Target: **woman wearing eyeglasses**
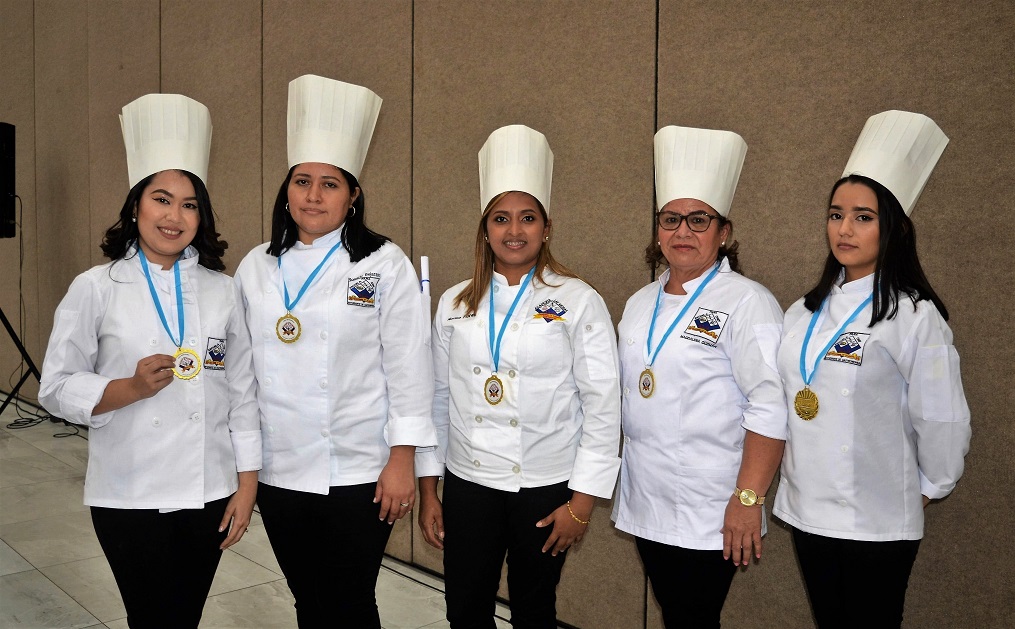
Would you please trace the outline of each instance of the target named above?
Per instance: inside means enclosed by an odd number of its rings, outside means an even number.
[[[736,568],[761,555],[765,496],[782,456],[788,420],[776,360],[782,320],[781,309],[769,290],[738,273],[737,242],[731,241],[732,223],[727,219],[747,148],[741,136],[730,132],[668,126],[655,136],[657,229],[645,257],[653,269],[663,261],[669,269],[629,299],[619,326],[624,439],[620,487],[613,514],[617,528],[633,535],[667,626],[719,627],[720,614]]]
[[[914,225],[909,216],[948,140],[932,120],[920,114],[890,110],[870,117],[838,182],[833,187],[826,216],[829,253],[818,285],[787,310],[785,335],[777,358],[791,412],[781,483],[773,513],[792,527],[793,540],[818,627],[900,627],[906,591],[924,529],[924,508],[930,500],[947,497],[962,474],[970,437],[970,419],[946,308],[926,279],[916,252]]]

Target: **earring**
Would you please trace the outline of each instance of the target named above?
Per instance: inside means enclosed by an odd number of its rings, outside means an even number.
[[[720,246],[724,246],[723,247],[726,245],[726,241],[724,241],[726,240],[722,241]]]
[[[549,240],[549,236],[545,236],[544,238],[544,242],[548,242]]]
[[[350,216],[355,216],[356,212],[356,210],[355,206],[350,206],[349,210],[350,212]]]
[[[661,242],[659,241],[657,241],[657,246],[660,246],[661,248]]]
[[[136,216],[132,216],[132,222],[135,223],[137,222],[137,218]]]
[[[489,242],[488,236],[484,236],[484,240],[485,242]]]
[[[290,211],[290,210],[288,202],[286,202],[285,206],[285,210],[288,214]]]

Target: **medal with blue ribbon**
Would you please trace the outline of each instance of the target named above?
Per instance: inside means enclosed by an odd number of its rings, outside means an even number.
[[[639,392],[643,398],[648,398],[653,395],[655,388],[655,380],[652,366],[661,349],[678,324],[682,320],[689,308],[695,301],[707,285],[714,279],[720,268],[720,263],[717,262],[712,270],[685,303],[670,325],[653,352],[652,345],[652,340],[663,294],[663,285],[660,283],[650,324],[646,345],[646,352],[647,362],[646,367],[639,376]]]
[[[822,303],[818,310],[812,314],[801,349],[799,365],[800,373],[804,383],[804,388],[797,392],[794,399],[794,410],[799,417],[806,421],[814,420],[819,411],[819,402],[817,396],[808,386],[812,380],[821,362],[835,342],[866,306],[872,302],[873,294],[868,297],[856,308],[852,312],[838,328],[818,355],[811,370],[808,372],[806,364],[806,357],[808,346],[818,319],[823,311],[827,302],[827,297]]]
[[[182,348],[185,327],[181,277],[178,260],[174,262],[173,266],[177,312],[179,340],[173,336],[151,276],[148,262],[139,244],[137,250],[141,266],[146,279],[156,309],[162,324],[170,339],[177,349],[173,357],[174,361],[173,372],[175,377],[185,380],[193,379],[201,370],[201,358],[194,350]]]
[[[489,313],[489,344],[493,365],[493,372],[486,380],[484,384],[484,397],[489,404],[496,405],[502,401],[504,394],[503,384],[498,375],[501,342],[509,321],[522,297],[534,274],[535,266],[533,266],[524,278],[516,295],[501,325],[496,337],[494,333],[495,325],[494,280],[491,274]]]
[[[302,333],[301,321],[291,312],[304,295],[317,276],[332,256],[341,246],[341,240],[331,247],[324,258],[310,274],[304,282],[295,299],[291,300],[282,270],[282,256],[277,257],[277,263],[283,286],[283,296],[286,314],[279,318],[276,324],[276,334],[280,341],[288,344],[295,343],[300,337]]]

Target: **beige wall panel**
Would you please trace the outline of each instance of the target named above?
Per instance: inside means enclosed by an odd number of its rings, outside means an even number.
[[[15,190],[21,199],[21,205],[15,206],[20,224],[16,229],[16,238],[0,241],[0,268],[6,269],[0,276],[0,306],[23,342],[36,365],[41,369],[44,341],[40,342],[40,319],[52,319],[51,315],[40,316],[38,294],[37,200],[35,186],[35,120],[33,3],[29,0],[3,0],[0,5],[0,86],[0,121],[15,125],[16,142],[15,159]],[[0,330],[0,373],[9,374],[22,362],[15,344]],[[20,391],[22,398],[35,398],[39,383],[31,376]],[[24,264],[18,273],[22,242],[24,249]],[[6,381],[1,381],[0,390],[9,391],[10,387]],[[24,310],[24,325],[21,324],[22,301]]]
[[[649,237],[647,221],[629,220],[633,209],[651,207],[655,2],[486,2],[448,1],[415,4],[415,62],[413,198],[415,252],[431,256],[433,297],[472,274],[472,250],[479,217],[477,153],[490,132],[505,124],[522,123],[545,133],[555,154],[554,186],[550,211],[555,227],[552,243],[556,255],[601,290],[616,321],[628,296],[649,280],[649,272],[638,259]],[[578,626],[638,627],[642,626],[644,580],[632,542],[616,533],[609,522],[609,504],[599,506],[588,537],[568,561],[558,592],[559,619]],[[415,546],[414,559],[434,568],[433,553],[420,541]]]
[[[123,106],[144,94],[159,92],[159,0],[122,0],[113,2],[93,2],[88,4],[88,82],[90,213],[90,266],[106,262],[99,245],[107,229],[116,222],[129,188],[126,161],[119,116]],[[85,211],[84,207],[69,205],[76,211]]]
[[[270,237],[271,211],[281,183],[288,169],[286,151],[286,111],[288,82],[304,74],[315,74],[368,87],[384,100],[360,181],[366,197],[366,221],[370,228],[391,238],[409,255],[412,224],[411,208],[412,4],[409,0],[387,0],[297,1],[264,0],[264,78],[263,85],[264,161],[263,196],[265,241]]]
[[[230,246],[223,258],[231,274],[247,252],[263,240],[261,232],[261,110],[260,95],[261,73],[261,20],[260,3],[254,0],[219,0],[212,2],[197,0],[163,0],[161,30],[161,92],[182,93],[205,104],[211,112],[213,133],[208,185],[217,217],[216,227]]]
[[[704,2],[660,3],[659,123],[733,129],[744,136],[750,147],[732,213],[747,273],[770,287],[786,307],[814,284],[827,251],[821,213],[867,116],[891,108],[923,112],[934,118],[952,139],[914,214],[922,259],[929,278],[949,306],[975,429],[966,474],[953,496],[929,508],[926,536],[910,582],[905,618],[911,626],[1002,627],[1005,612],[994,603],[1011,587],[1001,576],[967,579],[970,565],[1011,563],[1013,553],[1000,532],[1010,529],[1013,511],[1008,502],[987,498],[1000,479],[1011,478],[1010,453],[1013,447],[1011,369],[1008,358],[1015,349],[1010,313],[1012,276],[1009,252],[1015,243],[1007,222],[1015,187],[1009,174],[1013,143],[1011,66],[1015,12],[1010,2],[996,1],[971,4],[853,1],[833,5],[800,1],[718,5]],[[730,624],[763,624],[758,611],[784,628],[811,626],[795,563],[786,530],[772,525],[763,562],[735,580],[723,617]]]
[[[82,26],[88,23],[88,4],[70,3],[57,0],[38,0],[35,4],[35,99],[37,226],[39,249],[43,255],[38,276],[40,336],[44,347],[51,331],[53,313],[74,277],[90,265],[92,250],[95,246],[90,237],[90,214],[86,205],[90,196],[89,166],[88,38],[81,33]]]

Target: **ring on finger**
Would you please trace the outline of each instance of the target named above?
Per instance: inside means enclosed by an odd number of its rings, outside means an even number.
[[[407,507],[411,504],[409,503],[399,503],[401,507]]]

